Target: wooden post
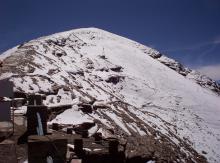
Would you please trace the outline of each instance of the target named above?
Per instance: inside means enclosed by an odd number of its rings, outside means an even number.
[[[15,122],[14,115],[15,117],[14,112],[14,108],[13,103],[14,105],[14,100],[13,98],[11,102],[12,114],[12,122],[13,128],[12,135],[14,135],[14,132],[15,128],[14,125],[15,127]]]
[[[84,158],[85,157],[85,153],[83,149],[83,140],[81,139],[75,139],[74,142],[74,151],[78,158]]]
[[[77,152],[82,152],[83,150],[83,140],[81,139],[75,139],[74,142],[74,151]]]
[[[33,135],[28,137],[28,163],[46,163],[48,155],[52,157],[54,163],[66,163],[67,144],[67,139],[56,135],[41,136]]]
[[[118,140],[110,140],[109,143],[109,153],[112,154],[117,154],[118,152],[118,147],[119,143]]]

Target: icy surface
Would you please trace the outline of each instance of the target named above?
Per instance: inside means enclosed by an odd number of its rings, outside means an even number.
[[[66,110],[66,111],[59,115],[53,120],[48,124],[53,123],[69,124],[71,124],[75,125],[80,124],[84,122],[93,122],[93,120],[88,116],[84,114],[79,112],[80,111],[76,111],[78,110],[74,108],[72,109]]]

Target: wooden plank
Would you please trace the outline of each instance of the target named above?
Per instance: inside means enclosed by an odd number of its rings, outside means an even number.
[[[51,156],[53,159],[54,163],[64,163],[66,162],[67,144],[67,139],[63,138],[64,137],[59,137],[55,135],[39,136],[33,135],[28,137],[28,162],[31,163],[37,163],[46,162],[46,160],[47,156]]]
[[[15,143],[13,141],[9,140],[6,140],[0,143],[0,162],[3,163],[17,163],[16,152]]]

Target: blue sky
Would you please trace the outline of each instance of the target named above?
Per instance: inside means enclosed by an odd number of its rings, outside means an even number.
[[[211,77],[219,81],[220,77],[220,0],[0,0],[0,53],[20,43],[42,36],[72,29],[84,27],[96,27],[124,36],[149,46],[153,47],[170,57],[173,58],[190,67],[198,69],[208,74],[212,73]]]

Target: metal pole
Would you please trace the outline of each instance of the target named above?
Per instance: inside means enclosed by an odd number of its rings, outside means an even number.
[[[14,109],[14,95],[13,93],[11,100],[12,98],[11,102],[12,114],[12,118],[13,128],[12,135],[14,135],[15,127],[15,120],[14,116],[15,118]],[[12,88],[12,93],[13,91],[13,86]],[[10,81],[9,80],[9,82],[10,82]]]
[[[15,131],[14,122],[15,124],[14,119],[14,109],[13,102],[14,104],[14,100],[12,97],[11,104],[12,111],[11,109],[12,113],[12,122],[13,128],[12,135],[14,135],[14,129]]]

